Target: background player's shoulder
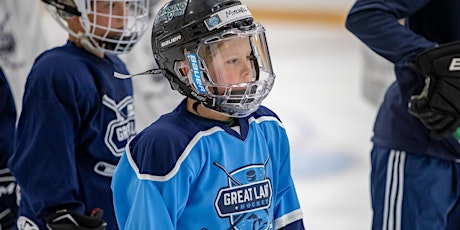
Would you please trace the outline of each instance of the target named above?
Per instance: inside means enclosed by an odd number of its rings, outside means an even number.
[[[45,75],[50,75],[66,73],[70,74],[73,73],[77,73],[85,69],[85,63],[81,59],[83,58],[76,53],[70,48],[66,46],[62,46],[60,47],[56,47],[43,52],[37,57],[33,66],[32,71],[42,70],[49,73]]]
[[[131,156],[134,162],[139,169],[140,173],[158,176],[166,176],[174,167],[186,148],[190,143],[193,138],[199,131],[198,129],[194,129],[192,125],[183,125],[184,119],[176,114],[172,113],[163,116],[139,133],[129,144],[129,148]]]

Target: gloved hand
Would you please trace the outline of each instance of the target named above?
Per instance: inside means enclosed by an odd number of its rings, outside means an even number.
[[[451,135],[460,125],[460,117],[454,116],[447,114],[439,112],[434,111],[430,108],[427,97],[427,93],[429,85],[428,82],[423,91],[420,95],[412,96],[409,103],[409,113],[419,118],[424,125],[430,130],[430,135],[432,138],[439,139],[447,137]]]
[[[84,215],[71,210],[67,210],[63,209],[65,210],[60,210],[46,217],[46,224],[48,229],[53,230],[105,230],[107,224],[102,218],[103,213],[102,209],[94,209],[92,213],[88,216],[89,215]]]
[[[17,196],[16,192],[17,186],[15,179],[10,172],[8,168],[4,168],[0,170],[0,230],[4,230],[13,229],[15,224],[18,207],[17,202]]]
[[[441,138],[448,137],[460,126],[460,42],[453,42],[440,45],[422,52],[410,65],[416,72],[420,73],[426,77],[425,86],[420,95],[413,95],[410,100],[409,105],[409,113],[419,118],[426,127],[431,130],[430,135],[434,138]]]
[[[0,212],[0,230],[10,230],[14,229],[14,225],[16,220],[16,213],[11,210],[10,208],[7,208]]]

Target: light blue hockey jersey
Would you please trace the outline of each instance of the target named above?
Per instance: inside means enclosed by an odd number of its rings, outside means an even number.
[[[247,118],[238,119],[239,125],[232,128],[220,122],[201,118],[187,111],[184,101],[171,113],[164,116],[136,136],[129,144],[114,173],[112,184],[116,216],[120,229],[256,229],[304,229],[301,210],[290,172],[290,149],[285,129],[276,115],[264,106]]]

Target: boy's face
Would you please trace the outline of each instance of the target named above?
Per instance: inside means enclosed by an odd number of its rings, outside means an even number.
[[[95,14],[88,15],[91,21],[98,26],[90,29],[94,30],[94,34],[98,35],[102,37],[107,33],[109,33],[108,37],[112,37],[115,35],[121,35],[125,26],[128,24],[127,20],[129,5],[123,1],[98,0],[91,2],[93,10],[95,9]]]
[[[212,45],[213,49],[206,55],[205,60],[212,81],[218,85],[223,85],[230,84],[234,85],[242,83],[247,83],[253,81],[253,63],[251,60],[252,49],[251,49],[248,37],[241,38],[237,37],[229,40],[222,41]],[[219,89],[219,94],[222,94],[221,89]],[[243,86],[240,90],[244,90]]]

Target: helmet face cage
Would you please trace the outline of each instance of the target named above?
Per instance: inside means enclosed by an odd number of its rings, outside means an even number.
[[[41,0],[46,3],[46,8],[61,27],[68,31],[71,35],[80,39],[86,39],[90,41],[92,48],[98,51],[117,54],[121,54],[129,52],[142,36],[148,27],[149,0]],[[66,25],[65,20],[75,16],[79,16],[80,23],[84,30],[83,32],[73,31]]]
[[[188,67],[187,73],[180,70],[181,66],[176,65],[175,73],[193,89],[198,95],[212,99],[212,103],[202,102],[203,105],[218,112],[234,117],[244,117],[257,110],[264,98],[268,95],[272,88],[275,76],[272,69],[270,57],[265,36],[265,30],[261,24],[252,24],[251,29],[241,30],[236,28],[222,31],[217,34],[203,38],[195,50],[185,50],[184,53]]]
[[[142,36],[147,29],[149,8],[149,0],[77,0],[77,7],[81,15],[80,22],[85,31],[85,34],[98,49],[105,52],[120,54],[129,52]]]

